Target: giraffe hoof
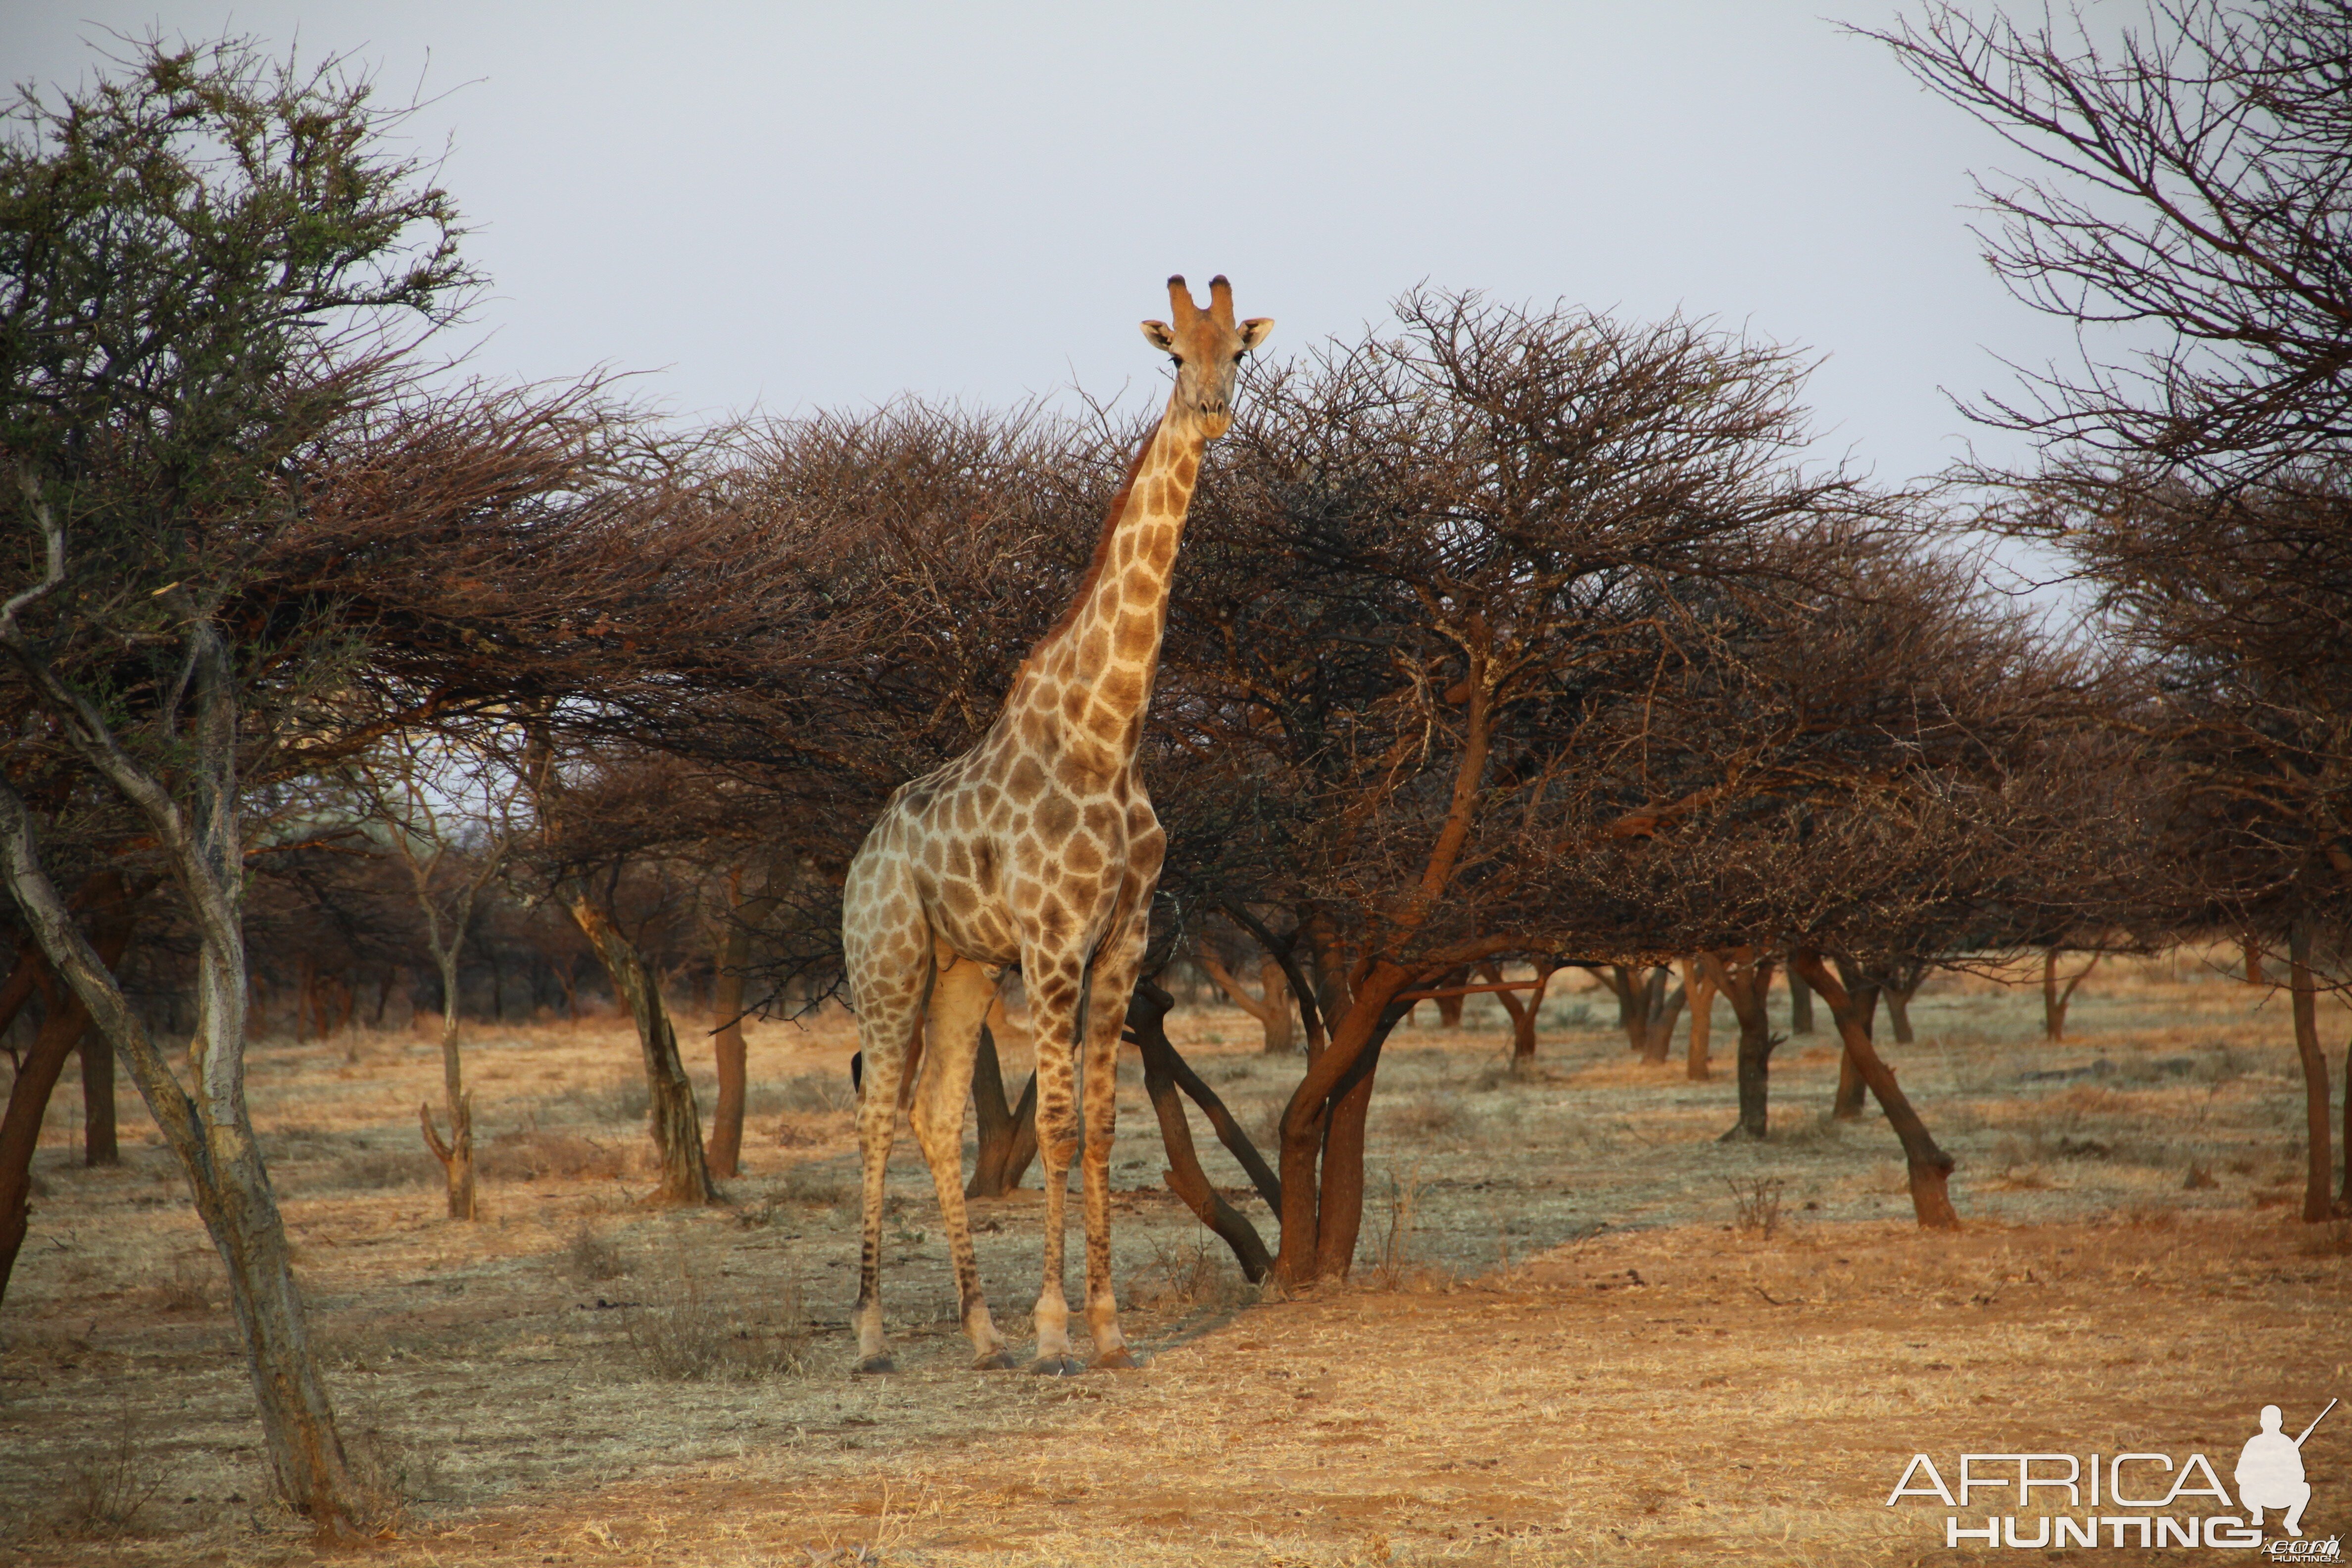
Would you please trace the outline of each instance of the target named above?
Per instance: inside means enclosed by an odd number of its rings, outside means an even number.
[[[1090,1364],[1096,1370],[1108,1371],[1133,1370],[1139,1368],[1142,1363],[1129,1349],[1123,1347],[1097,1355]]]
[[[886,1352],[863,1358],[855,1364],[854,1372],[857,1374],[884,1374],[895,1373],[896,1369],[894,1359]]]
[[[1048,1376],[1077,1376],[1085,1371],[1084,1365],[1074,1357],[1067,1355],[1046,1355],[1038,1358],[1028,1364],[1025,1370],[1034,1374]]]
[[[1008,1350],[1000,1349],[978,1357],[973,1363],[973,1371],[997,1371],[1011,1370],[1018,1364]]]

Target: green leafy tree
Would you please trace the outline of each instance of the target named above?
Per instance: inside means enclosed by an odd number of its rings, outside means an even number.
[[[403,112],[374,104],[368,82],[334,59],[306,68],[236,39],[185,47],[151,39],[128,49],[111,74],[54,102],[27,89],[10,108],[0,153],[0,501],[17,543],[0,565],[0,648],[6,654],[10,730],[0,753],[0,859],[25,920],[131,1072],[186,1175],[229,1279],[278,1490],[327,1531],[349,1528],[365,1512],[312,1352],[281,1218],[248,1117],[243,1079],[248,1004],[243,919],[249,789],[317,734],[315,711],[338,691],[358,643],[325,608],[277,613],[249,594],[257,566],[302,520],[332,446],[400,391],[413,342],[459,309],[475,279],[458,258],[455,209],[418,162],[387,152],[384,134]],[[19,785],[62,773],[97,784],[129,805],[152,837],[200,942],[194,1026],[184,1087],[70,916],[43,863],[41,800]]]

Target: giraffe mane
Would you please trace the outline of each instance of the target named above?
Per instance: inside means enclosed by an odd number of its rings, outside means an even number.
[[[1060,616],[1033,645],[1031,657],[1069,628],[1087,603],[1109,558],[1118,523],[1128,505],[1142,465],[1156,440],[1165,416],[1147,432],[1131,460],[1125,479],[1111,501],[1087,567]]]

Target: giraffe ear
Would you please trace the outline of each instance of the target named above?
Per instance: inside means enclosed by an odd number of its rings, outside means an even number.
[[[1270,334],[1276,323],[1272,318],[1253,318],[1243,321],[1238,326],[1244,351],[1256,349]]]
[[[1176,348],[1176,340],[1172,330],[1168,323],[1155,320],[1147,320],[1139,323],[1143,335],[1156,349],[1163,353],[1173,353]]]

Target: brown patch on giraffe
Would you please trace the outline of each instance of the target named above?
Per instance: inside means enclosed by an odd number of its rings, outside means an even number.
[[[1156,616],[1142,611],[1130,611],[1120,616],[1116,635],[1117,652],[1121,659],[1132,660],[1143,658],[1150,652],[1160,635]]]
[[[1068,871],[1080,876],[1090,876],[1100,870],[1106,863],[1104,853],[1093,838],[1083,836],[1073,836],[1065,846],[1063,855],[1065,867]]]
[[[1084,809],[1083,819],[1085,830],[1090,837],[1107,843],[1113,839],[1119,819],[1119,814],[1109,805],[1099,801],[1087,804]]]
[[[1056,794],[1047,797],[1038,806],[1034,818],[1036,830],[1049,841],[1066,837],[1076,826],[1078,816],[1078,807],[1067,795]]]
[[[1115,666],[1104,675],[1099,686],[1099,698],[1111,707],[1097,709],[1095,727],[1108,738],[1114,731],[1113,727],[1124,724],[1127,715],[1115,710],[1130,710],[1144,700],[1144,677],[1139,668]]]
[[[1047,778],[1044,769],[1034,756],[1024,756],[1013,768],[1006,781],[1006,794],[1014,805],[1025,806],[1033,803],[1046,786]]]
[[[1189,489],[1195,482],[1199,468],[1198,458],[1188,453],[1178,459],[1173,471],[1177,482]]]

